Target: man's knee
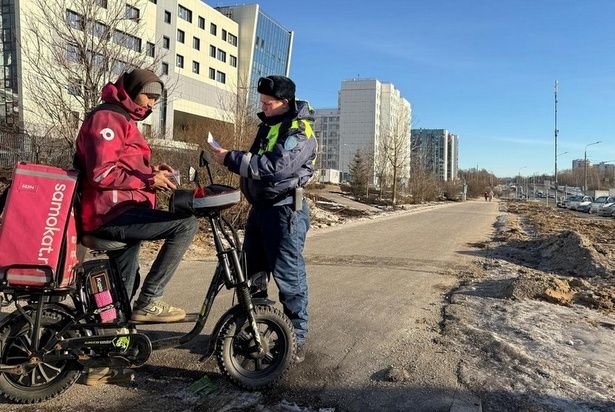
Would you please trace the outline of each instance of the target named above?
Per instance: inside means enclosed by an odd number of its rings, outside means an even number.
[[[181,232],[185,233],[189,236],[195,236],[193,235],[197,232],[198,226],[198,221],[196,217],[194,216],[191,216],[184,218],[181,220],[180,229]]]

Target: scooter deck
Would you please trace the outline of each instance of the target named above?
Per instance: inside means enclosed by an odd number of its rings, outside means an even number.
[[[185,318],[180,320],[174,321],[158,321],[154,322],[148,321],[139,321],[129,320],[127,323],[130,325],[143,325],[166,324],[189,323],[193,323],[198,320],[200,313],[188,313]]]

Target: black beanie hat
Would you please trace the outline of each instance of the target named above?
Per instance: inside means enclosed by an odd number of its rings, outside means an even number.
[[[133,69],[132,71],[124,73],[122,83],[125,90],[132,100],[136,99],[137,95],[145,89],[150,91],[159,92],[151,94],[161,94],[164,87],[164,84],[156,74],[149,70],[143,69]],[[161,86],[155,85],[149,85],[152,83],[157,83]]]
[[[258,93],[265,95],[274,97],[280,100],[284,99],[293,100],[295,97],[295,83],[288,77],[276,75],[264,77],[259,78],[257,89]]]

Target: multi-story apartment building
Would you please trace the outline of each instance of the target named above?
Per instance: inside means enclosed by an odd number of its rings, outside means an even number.
[[[592,166],[592,165],[591,161],[582,159],[576,159],[572,161],[572,170],[581,169],[585,168],[586,163],[588,168]]]
[[[445,129],[412,129],[411,134],[411,143],[412,161],[416,166],[421,167],[435,174],[444,181],[456,179],[458,168],[458,136],[449,132]]]
[[[316,109],[314,112],[314,129],[315,135],[318,140],[318,151],[316,161],[316,165],[317,169],[332,169],[339,170],[339,159],[340,119],[339,108],[332,109]]]
[[[294,32],[287,29],[262,11],[258,4],[217,7],[217,11],[230,18],[239,24],[240,54],[239,58],[238,93],[244,93],[250,107],[258,109],[259,105],[259,96],[257,92],[257,84],[260,77],[272,75],[280,75],[289,76],[290,66],[294,36]]]
[[[234,122],[238,95],[256,87],[256,83],[261,75],[289,73],[293,34],[261,11],[258,5],[231,7],[218,10],[199,0],[76,0],[48,3],[43,0],[2,0],[2,78],[0,84],[0,126],[36,134],[60,123],[44,109],[50,107],[40,97],[50,95],[62,102],[59,110],[69,113],[69,123],[74,132],[90,108],[97,104],[101,87],[132,67],[148,67],[159,74],[165,83],[166,90],[153,112],[140,126],[146,136],[181,140],[190,128],[206,130],[217,124]],[[251,84],[247,88],[240,83],[240,69]],[[41,67],[48,67],[45,76],[41,76]],[[58,90],[45,86],[54,82]],[[36,80],[45,77],[47,83]]]
[[[161,0],[151,3],[147,6],[156,8],[154,25],[156,29],[155,36],[156,44],[160,49],[160,72],[170,84],[169,96],[160,103],[159,130],[164,130],[167,137],[171,138],[189,125],[193,126],[200,124],[203,129],[217,122],[233,122],[238,78],[239,28],[236,22],[219,13],[216,9],[199,0]]]
[[[376,180],[379,168],[388,167],[383,157],[385,150],[390,150],[390,139],[402,140],[403,153],[398,153],[407,160],[401,169],[397,170],[398,178],[408,177],[410,163],[410,159],[408,151],[410,138],[411,105],[392,84],[382,83],[375,79],[354,79],[343,81],[339,95],[340,127],[340,154],[339,167],[345,179],[349,173],[350,164],[357,150],[361,149],[372,155],[373,165],[374,183],[378,183]]]
[[[447,180],[456,180],[458,175],[458,135],[451,133],[448,134],[447,145],[448,145],[447,150],[448,157],[447,160]]]
[[[10,67],[6,72],[3,94],[10,96],[11,116],[5,116],[6,122],[16,123],[30,131],[38,124],[52,121],[38,105],[42,91],[36,88],[41,85],[31,79],[41,72],[35,63],[41,59],[32,58],[37,54],[45,57],[45,63],[50,64],[55,57],[61,64],[57,71],[57,81],[64,90],[58,98],[68,102],[76,117],[82,119],[85,114],[80,103],[85,93],[98,94],[100,90],[83,90],[83,80],[78,77],[81,72],[85,76],[92,67],[106,79],[95,84],[98,89],[132,66],[149,67],[160,74],[168,87],[152,116],[142,125],[146,134],[152,132],[170,139],[185,124],[204,119],[214,121],[233,122],[233,112],[229,109],[236,96],[238,65],[238,24],[199,0],[130,0],[76,0],[69,2],[57,2],[46,6],[44,0],[3,0],[3,20],[13,29],[4,33],[3,46],[5,53],[4,65]],[[49,44],[39,40],[54,36],[58,47],[66,47],[66,62],[57,50],[40,48]],[[69,70],[76,67],[74,83],[65,80],[63,68]],[[90,44],[85,50],[79,42],[84,39]],[[47,21],[40,31],[42,18]]]

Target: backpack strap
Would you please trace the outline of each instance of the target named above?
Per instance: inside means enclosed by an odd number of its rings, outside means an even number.
[[[93,115],[95,112],[106,110],[115,112],[123,115],[128,121],[131,120],[131,117],[127,110],[120,106],[116,104],[110,103],[104,103],[97,106],[89,112],[87,116],[86,115],[86,119]]]

